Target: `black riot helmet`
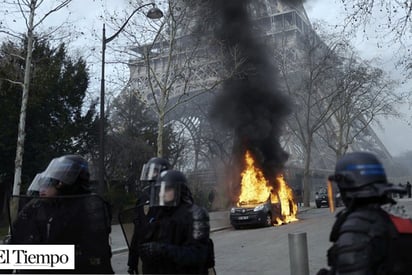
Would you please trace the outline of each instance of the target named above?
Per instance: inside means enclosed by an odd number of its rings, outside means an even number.
[[[140,179],[142,182],[149,181],[156,181],[158,178],[161,172],[167,170],[171,169],[171,165],[170,164],[166,159],[157,157],[153,157],[145,164],[143,166]]]
[[[150,191],[150,207],[163,206],[173,207],[178,205],[183,202],[185,203],[192,204],[193,200],[191,193],[187,185],[187,181],[186,177],[182,172],[175,170],[166,170],[161,173],[160,176],[156,182],[151,184]]]
[[[346,154],[338,160],[335,169],[335,174],[330,176],[329,180],[336,182],[343,197],[347,199],[356,199],[375,198],[386,197],[388,193],[401,192],[404,190],[388,182],[384,168],[382,164],[375,155],[367,152],[354,152]]]
[[[81,194],[90,192],[90,180],[89,182],[90,175],[88,166],[88,162],[82,157],[77,155],[66,155],[56,158],[51,161],[46,169],[43,173],[43,177],[50,181],[55,183],[59,190],[60,194],[64,195]]]

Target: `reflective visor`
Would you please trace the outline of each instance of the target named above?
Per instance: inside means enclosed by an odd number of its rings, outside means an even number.
[[[157,206],[176,206],[179,204],[180,198],[180,185],[178,184],[168,184],[167,182],[163,181],[162,182],[154,184],[151,185],[150,200],[150,207]]]
[[[40,188],[41,185],[44,184],[44,183],[46,179],[44,176],[44,172],[42,173],[38,173],[33,180],[27,190],[27,195],[32,195],[36,193],[34,192],[39,192]]]
[[[30,185],[27,190],[26,195],[31,196],[37,196],[41,190],[43,190],[51,186],[58,186],[56,185],[60,182],[59,180],[45,177],[45,172],[37,174]]]
[[[69,185],[74,184],[78,178],[82,170],[87,169],[83,164],[76,162],[67,158],[54,158],[50,163],[44,173],[44,177],[53,179]]]
[[[157,180],[159,173],[161,170],[161,165],[153,163],[149,163],[151,164],[144,164],[143,166],[141,175],[140,180],[144,181],[148,181]]]

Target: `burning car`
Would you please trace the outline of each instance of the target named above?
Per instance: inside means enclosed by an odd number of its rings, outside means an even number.
[[[280,203],[272,203],[269,197],[268,201],[263,202],[253,201],[240,203],[238,207],[232,207],[230,211],[230,222],[232,226],[236,229],[246,226],[272,226],[281,216],[281,207]]]
[[[259,225],[264,226],[270,226],[274,224],[282,224],[297,220],[296,216],[297,212],[297,205],[294,199],[293,190],[287,184],[282,175],[277,176],[274,180],[277,184],[274,186],[269,184],[269,182],[264,176],[262,171],[254,165],[254,160],[249,152],[246,152],[245,159],[245,168],[241,175],[241,188],[239,196],[237,200],[236,206],[232,207],[230,213],[230,224],[236,229],[245,226]]]

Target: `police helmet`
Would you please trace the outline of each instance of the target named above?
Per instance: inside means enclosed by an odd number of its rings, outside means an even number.
[[[66,155],[56,158],[51,161],[46,169],[42,175],[51,183],[55,182],[58,187],[61,194],[77,194],[86,193],[90,192],[90,180],[89,182],[90,175],[88,166],[88,162],[82,157],[77,155]]]
[[[145,164],[143,166],[140,179],[142,181],[156,181],[158,178],[161,172],[167,170],[171,169],[171,165],[170,164],[166,159],[158,157],[153,157]]]
[[[394,192],[403,192],[403,190],[387,181],[386,173],[382,164],[374,154],[366,152],[354,152],[352,153],[347,153],[337,161],[334,175],[329,176],[329,180],[336,182],[343,196],[347,198],[364,198],[381,197]]]
[[[28,196],[35,196],[35,197],[39,196],[41,186],[46,182],[46,180],[44,176],[44,172],[36,174],[36,175],[28,188],[26,194]]]
[[[161,173],[160,176],[156,182],[151,184],[150,193],[150,200],[149,207],[160,206],[170,206],[168,207],[178,206],[182,202],[193,203],[192,196],[187,186],[187,180],[185,176],[182,172],[175,170],[166,170]]]

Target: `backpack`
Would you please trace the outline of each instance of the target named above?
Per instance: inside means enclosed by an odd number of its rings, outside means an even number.
[[[402,275],[411,274],[412,268],[412,255],[410,251],[412,244],[412,220],[407,218],[399,217],[393,215],[389,215],[389,217],[396,230],[396,234],[393,235],[390,249],[389,256],[387,261],[387,265],[391,275]]]

